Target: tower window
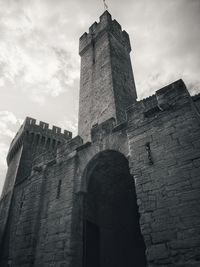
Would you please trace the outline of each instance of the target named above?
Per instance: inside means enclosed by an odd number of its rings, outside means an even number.
[[[57,192],[56,199],[59,199],[60,198],[61,186],[62,182],[63,181],[59,180],[57,188]]]

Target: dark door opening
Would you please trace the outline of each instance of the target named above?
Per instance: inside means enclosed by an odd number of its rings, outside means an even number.
[[[83,244],[84,242],[83,257],[84,267],[146,267],[145,248],[145,244],[141,232],[139,222],[139,216],[136,198],[135,185],[132,177],[129,171],[128,162],[124,156],[118,152],[114,151],[105,151],[100,153],[89,163],[87,175],[88,183],[87,193],[84,202],[84,225]]]
[[[99,227],[95,224],[86,220],[84,223],[84,236],[85,234],[84,243],[84,256],[83,260],[84,262],[84,266],[89,267],[100,267],[100,248],[99,231]]]

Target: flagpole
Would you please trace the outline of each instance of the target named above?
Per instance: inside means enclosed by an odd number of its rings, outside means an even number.
[[[108,6],[105,1],[106,0],[103,0],[104,6],[104,11],[108,10]]]

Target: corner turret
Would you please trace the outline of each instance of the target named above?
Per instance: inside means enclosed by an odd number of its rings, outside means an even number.
[[[126,48],[129,53],[131,52],[131,46],[129,37],[128,33],[124,30],[122,30],[121,26],[116,20],[112,20],[111,14],[107,11],[106,11],[100,16],[100,20],[99,23],[95,22],[89,27],[89,33],[85,32],[80,38],[79,45],[79,55],[82,56],[87,49],[88,49],[92,42],[94,42],[96,38],[100,38],[99,37],[106,32],[108,32],[112,33],[121,44]]]
[[[22,125],[11,143],[7,157],[8,169],[3,191],[2,196],[3,196],[14,187],[15,183],[17,183],[23,180],[30,175],[33,161],[39,154],[45,151],[55,152],[58,146],[63,144],[67,141],[71,140],[72,134],[70,131],[64,130],[64,132],[61,131],[61,128],[54,126],[50,130],[49,124],[41,121],[37,124],[35,119],[27,117]]]

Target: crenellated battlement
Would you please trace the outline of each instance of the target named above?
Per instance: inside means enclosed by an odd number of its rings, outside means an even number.
[[[128,33],[126,31],[122,30],[121,26],[116,20],[112,20],[112,18],[111,14],[107,11],[105,11],[100,17],[99,24],[95,21],[89,28],[89,33],[85,32],[80,38],[79,43],[79,54],[82,55],[95,40],[101,36],[106,32],[108,32],[114,36],[121,42],[123,46],[127,48],[128,52],[132,51],[131,50],[131,47]]]
[[[49,124],[45,122],[41,121],[37,124],[36,119],[28,117],[27,117],[14,138],[11,143],[7,157],[7,159],[8,165],[12,159],[21,146],[25,143],[23,142],[26,141],[30,144],[36,147],[40,146],[46,149],[56,149],[58,145],[59,145],[72,138],[72,133],[69,131],[65,130],[62,132],[61,128],[56,126],[52,126],[52,128],[49,128]]]
[[[199,93],[197,94],[196,94],[192,96],[193,101],[199,101],[200,99],[200,93]]]
[[[52,135],[56,135],[55,134],[60,137],[63,138],[71,139],[72,137],[72,133],[69,131],[65,130],[62,132],[61,128],[53,125],[52,128],[50,128],[48,123],[41,121],[37,124],[35,119],[28,117],[27,117],[24,122],[24,129],[30,131],[34,130],[35,131],[42,133],[40,134],[45,133],[54,136]]]
[[[187,102],[190,97],[189,93],[183,81],[180,79],[158,90],[157,90],[155,94],[151,96],[136,102],[132,106],[127,109],[127,115],[132,117],[140,116],[141,113],[145,118],[149,117],[162,111],[168,110],[175,107],[176,106],[182,105]]]

